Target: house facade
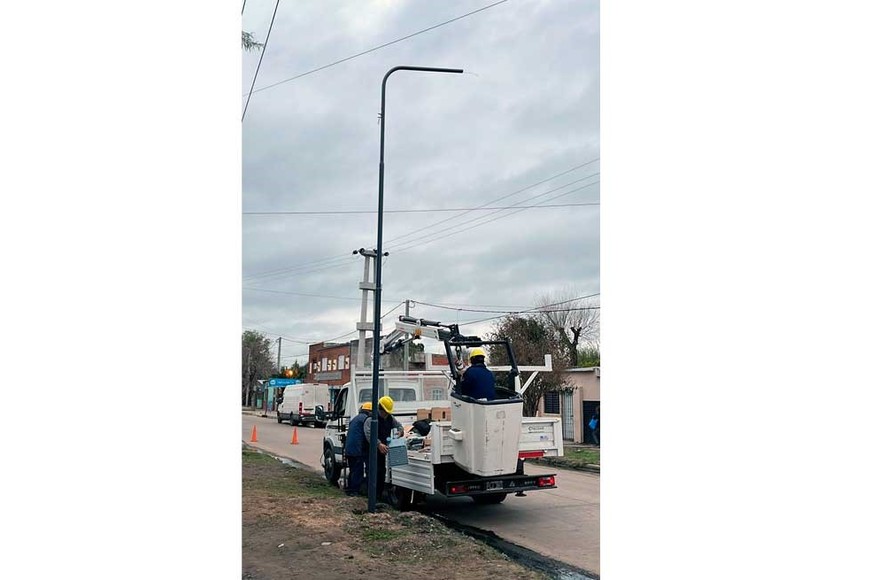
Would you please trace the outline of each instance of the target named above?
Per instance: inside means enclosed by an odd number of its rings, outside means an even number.
[[[562,371],[571,390],[564,392],[549,392],[544,394],[539,401],[537,412],[537,416],[557,416],[562,419],[563,439],[576,442],[593,443],[592,435],[588,425],[589,420],[600,406],[600,367],[585,367],[581,368],[570,368]]]

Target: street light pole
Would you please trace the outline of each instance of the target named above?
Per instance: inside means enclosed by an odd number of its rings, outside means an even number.
[[[398,66],[389,70],[383,77],[381,95],[380,126],[380,147],[377,246],[375,261],[375,282],[372,381],[372,413],[368,465],[368,512],[374,513],[377,500],[378,440],[380,359],[381,309],[381,300],[382,280],[381,276],[383,232],[383,207],[385,115],[386,83],[392,73],[401,70],[442,73],[463,73],[463,69],[440,68],[409,66]]]

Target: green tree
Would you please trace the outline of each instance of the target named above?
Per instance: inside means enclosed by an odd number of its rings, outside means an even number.
[[[300,366],[298,361],[294,361],[290,368],[292,372],[293,378],[299,379],[303,381],[307,378],[307,366]]]
[[[515,358],[518,366],[539,366],[543,364],[545,354],[551,354],[553,361],[553,372],[539,372],[524,394],[523,412],[525,416],[534,416],[540,399],[546,391],[564,391],[567,385],[562,371],[568,367],[568,361],[564,352],[560,347],[560,340],[556,331],[545,323],[539,316],[509,316],[500,320],[493,331],[486,338],[490,340],[508,339],[511,343]],[[490,347],[487,365],[499,366],[509,364],[506,352],[503,348]],[[511,388],[507,383],[508,377],[506,373],[496,373],[497,384]],[[521,384],[525,383],[531,373],[520,373]]]
[[[259,332],[251,331],[244,331],[242,335],[242,405],[252,406],[254,400],[253,395],[256,389],[258,380],[264,380],[275,374],[277,370],[271,356],[271,341]]]
[[[381,364],[382,370],[396,370],[403,369],[404,365],[404,348],[398,348],[382,358],[384,362]],[[413,360],[415,355],[424,352],[424,344],[417,342],[408,343],[409,361]],[[413,365],[409,364],[409,368],[413,368]]]
[[[578,359],[576,365],[578,367],[590,367],[601,366],[600,359],[600,353],[598,347],[589,346],[591,347],[586,347],[578,349]]]

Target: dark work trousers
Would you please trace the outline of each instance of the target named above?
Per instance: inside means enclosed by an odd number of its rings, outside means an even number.
[[[366,459],[361,456],[348,456],[347,459],[350,473],[349,474],[349,481],[345,491],[349,494],[359,494],[363,479],[364,470]]]

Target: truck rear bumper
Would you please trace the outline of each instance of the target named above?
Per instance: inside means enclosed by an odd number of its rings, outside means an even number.
[[[511,475],[486,478],[446,482],[441,492],[448,497],[483,495],[545,489],[556,489],[554,473],[546,475]]]

